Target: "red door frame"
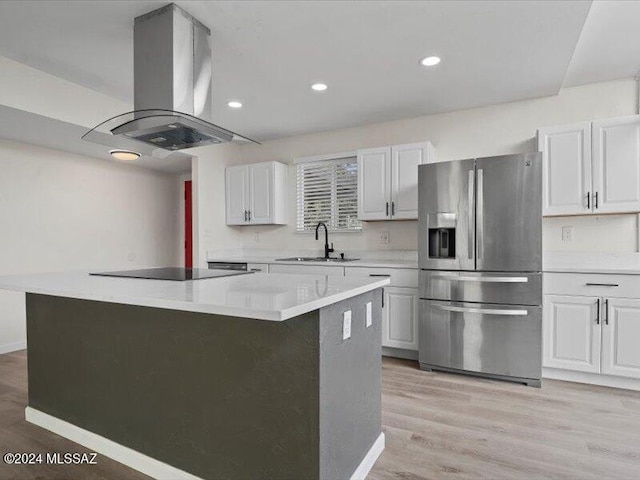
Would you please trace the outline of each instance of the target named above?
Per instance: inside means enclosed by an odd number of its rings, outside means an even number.
[[[190,180],[184,182],[184,187],[185,209],[184,214],[185,236],[185,268],[193,268],[193,242],[192,219],[192,181]]]

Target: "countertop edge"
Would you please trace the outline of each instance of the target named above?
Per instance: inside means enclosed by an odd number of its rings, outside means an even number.
[[[374,260],[360,259],[351,261],[337,262],[309,261],[284,261],[271,258],[245,257],[240,258],[237,257],[233,258],[207,258],[207,262],[253,263],[262,264],[321,266],[376,268],[414,269],[419,269],[418,261],[402,260]]]
[[[6,284],[0,284],[0,290],[24,293],[37,294],[94,301],[155,308],[215,315],[222,315],[242,318],[280,322],[287,320],[324,307],[388,285],[391,281],[387,278],[373,281],[365,285],[353,288],[345,292],[338,293],[303,304],[280,310],[256,310],[249,312],[241,308],[219,306],[185,302],[177,300],[166,300],[154,298],[106,295],[59,290],[43,287],[31,287],[27,288]]]

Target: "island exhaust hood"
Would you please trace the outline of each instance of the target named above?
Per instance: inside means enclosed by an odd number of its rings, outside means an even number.
[[[212,112],[211,91],[212,67],[210,37],[210,30],[190,14],[173,3],[135,18],[134,23],[134,111],[119,115],[102,123],[84,135],[83,139],[118,149],[130,150],[146,155],[165,157],[174,151],[211,144],[225,143],[236,140],[256,142],[211,123]]]

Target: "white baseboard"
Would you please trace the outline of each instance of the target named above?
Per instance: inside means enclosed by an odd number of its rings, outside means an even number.
[[[640,391],[640,379],[622,377],[584,372],[580,372],[560,369],[546,367],[542,369],[543,381],[545,378],[580,383],[592,384],[594,385]]]
[[[364,480],[385,448],[385,434],[382,432],[376,440],[350,478],[350,480]]]
[[[201,480],[200,478],[129,448],[96,434],[30,407],[25,408],[25,417],[27,421],[59,435],[83,446],[95,452],[105,456],[158,480]]]
[[[0,355],[3,354],[12,352],[26,349],[26,341],[20,341],[22,342],[17,342],[9,344],[1,345],[0,346]]]

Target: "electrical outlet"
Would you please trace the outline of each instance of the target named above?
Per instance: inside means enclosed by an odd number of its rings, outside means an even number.
[[[351,337],[351,320],[352,314],[351,310],[349,310],[343,313],[343,340],[345,340]]]
[[[372,324],[372,302],[367,302],[366,307],[366,327],[370,327]]]
[[[390,242],[390,233],[388,232],[381,232],[379,238],[379,243],[382,244],[389,244]]]
[[[563,226],[562,229],[562,241],[565,242],[569,242],[573,241],[573,226]]]

